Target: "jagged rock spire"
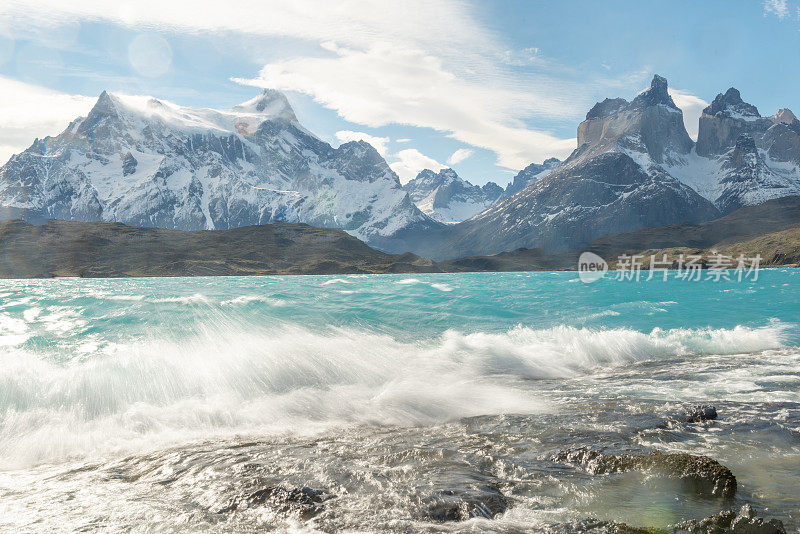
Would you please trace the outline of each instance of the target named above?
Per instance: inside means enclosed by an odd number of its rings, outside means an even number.
[[[646,107],[658,105],[664,105],[676,109],[678,109],[668,92],[668,84],[667,79],[657,74],[652,79],[650,88],[641,93],[633,100],[632,105]]]
[[[744,102],[739,91],[735,88],[731,87],[723,94],[721,93],[717,95],[711,105],[702,110],[704,114],[715,115],[719,113],[728,114],[734,113],[745,116],[749,116],[760,117],[757,107],[748,103]]]

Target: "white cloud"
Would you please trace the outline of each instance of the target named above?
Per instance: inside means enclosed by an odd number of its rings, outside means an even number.
[[[699,119],[703,109],[709,105],[709,103],[698,97],[684,91],[670,88],[668,91],[676,105],[682,110],[685,127],[689,135],[693,140],[697,140],[699,123]]]
[[[4,0],[0,5],[0,23],[22,32],[57,21],[72,24],[77,20],[104,20],[149,32],[164,30],[192,32],[230,31],[243,34],[301,39],[306,55],[267,64],[255,80],[238,80],[257,86],[301,91],[344,117],[364,125],[404,124],[435,129],[467,144],[495,151],[501,165],[517,169],[548,156],[565,157],[574,147],[574,142],[531,127],[539,119],[579,120],[589,105],[585,82],[531,71],[545,64],[540,50],[533,48],[509,52],[504,38],[487,29],[475,14],[473,6],[459,0],[411,0],[400,2],[293,0],[242,0],[228,4],[210,0],[120,0],[111,4],[94,0]],[[309,43],[322,45],[317,52],[309,52]],[[509,63],[526,67],[512,69]]]
[[[375,127],[394,124],[431,128],[469,145],[496,151],[500,165],[516,169],[549,156],[565,157],[575,148],[575,139],[561,139],[548,133],[529,129],[520,119],[537,115],[565,116],[569,114],[568,106],[542,95],[534,89],[518,90],[499,82],[490,86],[482,80],[473,80],[458,76],[446,67],[441,59],[419,49],[375,46],[366,50],[329,46],[334,55],[296,58],[267,64],[256,79],[235,81],[261,87],[298,91],[311,95],[318,103],[335,110],[348,121]]]
[[[66,128],[70,121],[80,116],[85,116],[96,101],[96,97],[65,94],[22,82],[0,77],[0,126],[0,165],[5,163],[11,155],[20,152],[29,146],[35,138],[42,138],[48,135],[57,135]]]
[[[343,143],[353,141],[364,141],[372,145],[381,156],[386,157],[387,153],[387,145],[390,140],[388,137],[377,137],[361,132],[342,130],[335,133],[337,140]]]
[[[540,49],[536,47],[531,47],[520,50],[508,50],[503,53],[503,61],[508,64],[514,66],[539,65],[544,64],[545,60]]]
[[[332,41],[351,46],[361,46],[368,43],[424,42],[449,54],[456,54],[461,46],[487,51],[495,47],[492,34],[475,21],[468,4],[453,0],[407,0],[403,2],[376,2],[369,0],[341,0],[333,3],[323,0],[238,0],[234,2],[220,2],[212,0],[118,0],[112,3],[96,0],[4,0],[0,5],[0,17],[14,28],[54,26],[74,23],[76,19],[102,20],[142,29],[170,29],[182,31],[230,31],[247,34],[296,38],[320,42]]]
[[[460,148],[455,151],[448,159],[447,163],[450,165],[455,165],[465,160],[470,157],[474,154],[474,150],[464,148]]]
[[[777,16],[780,20],[786,18],[789,14],[789,9],[787,0],[764,0],[764,11],[765,15],[770,14]]]
[[[395,156],[399,160],[389,164],[396,174],[397,173],[401,183],[405,184],[412,179],[421,171],[425,169],[430,169],[436,171],[446,168],[446,166],[427,156],[415,149],[405,149],[398,152]]]

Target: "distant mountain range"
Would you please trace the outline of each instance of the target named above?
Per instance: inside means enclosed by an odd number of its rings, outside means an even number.
[[[517,174],[512,182],[504,189],[492,181],[482,186],[474,185],[458,176],[453,169],[447,168],[436,173],[429,169],[423,170],[413,179],[403,186],[414,203],[425,213],[435,220],[446,223],[455,223],[464,221],[484,211],[499,201],[512,195],[521,190],[530,183],[547,175],[561,163],[557,158],[549,158],[542,164],[531,164]]]
[[[232,228],[278,221],[297,222],[344,229],[360,239],[379,247],[406,232],[424,233],[441,225],[424,214],[411,202],[394,172],[372,146],[362,141],[346,143],[335,149],[303,128],[283,94],[269,89],[256,98],[227,111],[179,107],[153,99],[118,96],[103,92],[87,117],[74,120],[61,135],[36,140],[26,151],[12,157],[0,170],[0,217],[39,221],[49,218],[84,221],[111,221],[135,225],[188,230]]]
[[[694,143],[685,130],[683,115],[668,93],[666,79],[655,75],[651,87],[629,102],[623,99],[607,99],[595,105],[578,128],[578,147],[565,162],[548,174],[467,221],[419,236],[410,251],[436,259],[496,253],[521,248],[539,248],[549,253],[584,247],[603,235],[685,222],[696,223],[717,218],[742,206],[761,204],[770,199],[800,194],[800,123],[788,109],[768,118],[761,117],[755,107],[742,101],[736,88],[717,96],[700,117],[698,142]]]
[[[436,260],[536,248],[546,253],[581,249],[604,235],[681,223],[698,223],[718,218],[741,207],[757,205],[771,199],[800,194],[800,122],[787,108],[765,118],[733,88],[717,96],[701,115],[696,143],[687,135],[682,113],[668,93],[666,79],[655,75],[650,87],[631,101],[615,97],[595,104],[577,129],[578,148],[563,163],[553,159],[523,169],[505,190],[493,183],[480,187],[461,179],[452,169],[425,170],[404,186],[375,149],[365,142],[349,142],[335,149],[301,127],[283,94],[271,90],[227,111],[181,107],[151,99],[102,94],[87,117],[77,119],[60,135],[39,140],[0,168],[0,218],[20,218],[38,223],[48,219],[119,222],[139,226],[189,230],[224,229],[282,221],[343,229],[374,247],[393,253],[410,251]]]

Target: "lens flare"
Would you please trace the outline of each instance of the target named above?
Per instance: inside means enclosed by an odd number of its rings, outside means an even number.
[[[132,66],[137,73],[143,76],[153,78],[162,76],[169,71],[172,61],[172,51],[168,42],[163,38],[157,35],[151,34],[141,34],[134,38],[129,46],[129,60]]]

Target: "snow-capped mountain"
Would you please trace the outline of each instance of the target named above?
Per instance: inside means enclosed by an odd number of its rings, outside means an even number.
[[[719,94],[703,112],[700,118],[697,144],[691,154],[679,159],[666,168],[668,172],[682,180],[712,202],[725,214],[743,206],[759,204],[771,199],[800,193],[800,123],[789,109],[782,109],[770,118],[761,117],[756,107],[743,101],[738,90],[730,88],[723,94]]]
[[[541,164],[532,163],[518,173],[513,180],[506,188],[503,193],[502,198],[507,198],[520,191],[533,182],[545,177],[562,163],[558,158],[548,158]]]
[[[502,188],[493,182],[489,182],[482,187],[470,183],[462,179],[453,169],[445,168],[437,173],[428,169],[423,170],[413,179],[403,186],[411,199],[423,212],[438,221],[446,223],[454,223],[463,221],[485,210],[499,200],[504,192]]]
[[[414,203],[425,213],[435,220],[451,224],[464,221],[486,210],[499,201],[512,195],[521,190],[529,184],[544,177],[560,165],[561,161],[556,158],[549,158],[541,164],[532,163],[518,173],[505,189],[491,181],[482,186],[474,185],[463,179],[452,169],[446,168],[437,173],[429,169],[422,170],[416,177],[403,186]]]
[[[520,191],[473,218],[442,233],[435,250],[424,246],[418,251],[436,257],[456,257],[468,255],[497,253],[522,247],[529,248],[540,247],[550,252],[581,247],[602,235],[687,221],[698,222],[719,216],[720,212],[707,200],[659,166],[691,152],[693,144],[684,127],[682,113],[669,96],[666,79],[656,76],[650,88],[639,95],[631,102],[621,99],[606,100],[594,106],[578,128],[578,147],[565,162],[540,179],[529,184]]]
[[[606,234],[686,222],[699,222],[719,217],[744,205],[754,205],[778,197],[800,194],[800,124],[790,110],[782,110],[770,118],[761,117],[757,108],[743,101],[736,88],[721,94],[704,111],[700,119],[698,140],[695,144],[686,132],[682,112],[670,97],[666,79],[655,75],[650,87],[630,102],[621,98],[607,99],[595,105],[577,129],[578,147],[567,160],[511,196],[465,222],[434,233],[434,237],[420,244],[414,251],[436,259],[501,252],[523,247],[540,247],[549,252],[580,248]]]
[[[75,119],[61,135],[38,140],[0,168],[0,216],[39,220],[46,218],[89,221],[116,221],[132,225],[182,229],[220,229],[282,221],[341,228],[378,248],[406,232],[423,232],[440,226],[417,208],[400,185],[399,179],[375,149],[365,142],[348,142],[335,149],[301,127],[284,94],[268,90],[251,100],[226,111],[187,108],[152,99],[102,93],[87,117]]]

